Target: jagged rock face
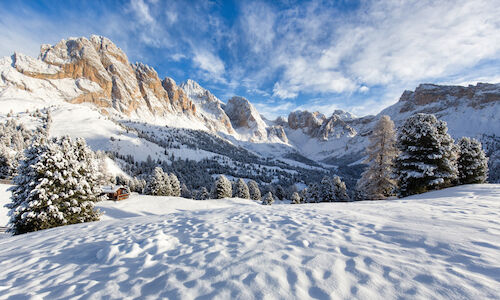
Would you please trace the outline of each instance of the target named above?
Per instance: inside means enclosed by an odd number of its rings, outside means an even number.
[[[254,107],[248,100],[242,97],[234,96],[229,100],[224,108],[225,112],[231,121],[234,128],[239,128],[244,130],[248,134],[250,134],[249,138],[253,141],[266,140],[267,138],[267,126],[256,109]]]
[[[331,117],[325,120],[317,132],[317,137],[326,140],[333,136],[337,138],[344,136],[348,136],[352,137],[356,135],[356,130],[347,124],[342,118],[335,114],[334,113]]]
[[[162,86],[167,92],[168,96],[170,100],[170,104],[174,107],[174,109],[178,111],[181,110],[184,112],[189,112],[196,113],[196,107],[194,103],[190,100],[186,94],[183,89],[176,85],[175,81],[171,78],[167,77],[162,81]]]
[[[283,142],[288,143],[288,139],[285,131],[283,126],[279,125],[275,125],[267,128],[267,133],[269,140],[273,140],[273,138],[277,138],[279,140]]]
[[[420,106],[425,106],[434,103],[439,103],[443,106],[456,106],[459,104],[456,100],[458,99],[467,101],[467,104],[472,107],[479,106],[486,103],[500,101],[500,87],[496,84],[489,84],[479,83],[475,86],[471,85],[467,87],[461,86],[443,86],[431,84],[422,84],[417,87],[414,92],[410,91],[405,91],[400,98],[400,102],[406,103],[401,108],[401,112],[405,112],[413,110]]]
[[[324,115],[318,112],[299,111],[295,111],[290,113],[288,117],[288,126],[292,129],[304,129],[307,133],[311,133],[318,129],[326,118]]]
[[[140,117],[159,116],[164,116],[169,113],[176,112],[192,115],[196,114],[195,106],[170,78],[161,82],[155,70],[142,64],[131,65],[125,53],[108,39],[100,36],[93,36],[89,39],[85,38],[71,38],[67,40],[63,40],[53,46],[49,45],[42,45],[39,60],[30,63],[37,68],[29,68],[21,63],[15,68],[21,73],[28,76],[41,79],[58,79],[69,78],[77,80],[84,78],[96,83],[101,89],[90,91],[82,89],[83,93],[75,98],[64,99],[70,102],[75,103],[90,102],[108,112],[110,108],[127,115],[135,114]],[[45,67],[41,66],[45,63]]]
[[[224,131],[230,134],[235,133],[229,118],[222,107],[224,104],[214,95],[202,87],[196,82],[190,79],[188,80],[180,85],[180,86],[187,96],[197,105],[199,114],[203,117],[209,128],[215,131]]]

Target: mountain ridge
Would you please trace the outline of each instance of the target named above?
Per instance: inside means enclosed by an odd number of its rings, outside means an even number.
[[[0,58],[0,99],[36,99],[45,101],[48,105],[57,99],[73,104],[92,105],[102,114],[117,119],[143,121],[153,124],[201,130],[216,134],[234,144],[263,155],[280,158],[296,153],[314,161],[328,164],[334,167],[361,163],[369,134],[376,120],[382,115],[388,114],[399,127],[405,119],[412,114],[420,112],[431,113],[448,122],[450,132],[455,139],[465,135],[480,139],[488,148],[492,168],[497,174],[500,157],[497,136],[500,132],[500,84],[479,83],[475,85],[463,86],[439,85],[426,83],[416,87],[414,91],[404,91],[398,102],[386,108],[376,116],[356,117],[348,112],[337,110],[328,117],[320,112],[294,111],[287,116],[272,121],[264,120],[249,100],[236,96],[224,103],[209,91],[190,79],[178,85],[171,77],[160,79],[155,69],[141,63],[131,64],[123,51],[107,38],[93,35],[89,38],[82,37],[63,40],[54,45],[42,45],[38,60],[15,52],[11,57]],[[463,120],[468,120],[469,126],[464,126]]]

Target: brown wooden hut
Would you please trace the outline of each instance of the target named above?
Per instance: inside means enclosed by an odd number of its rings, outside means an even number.
[[[107,195],[108,199],[110,200],[119,201],[124,200],[128,198],[130,194],[128,187],[124,186],[104,186],[103,188],[102,186],[103,194]]]

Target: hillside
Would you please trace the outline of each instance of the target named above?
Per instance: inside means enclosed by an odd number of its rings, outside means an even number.
[[[461,186],[397,200],[365,202],[262,206],[248,200],[229,199],[204,201],[194,207],[194,201],[179,198],[136,196],[119,203],[103,202],[99,206],[108,214],[104,221],[68,226],[0,239],[0,298],[28,298],[36,296],[53,299],[69,299],[76,295],[85,298],[138,298],[202,299],[209,298],[358,299],[432,298],[449,299],[494,299],[500,289],[500,222],[500,185],[485,184]]]

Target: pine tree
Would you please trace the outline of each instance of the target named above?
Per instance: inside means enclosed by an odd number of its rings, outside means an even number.
[[[185,198],[190,199],[192,198],[192,194],[190,190],[188,188],[185,183],[182,183],[181,186],[181,197]]]
[[[307,201],[308,192],[308,188],[303,188],[305,189],[302,189],[299,193],[301,203],[306,203]]]
[[[276,198],[280,199],[278,200],[282,200],[284,199],[286,195],[285,196],[285,191],[283,187],[281,185],[277,185],[275,190],[275,194]]]
[[[268,192],[264,197],[262,201],[262,204],[265,205],[272,205],[273,202],[274,204],[274,198],[271,192]]]
[[[206,187],[202,187],[199,192],[197,198],[199,200],[206,200],[210,198],[210,194]]]
[[[169,196],[171,192],[170,185],[170,181],[168,175],[164,173],[163,169],[160,167],[155,167],[152,173],[149,178],[146,189],[146,194],[156,196]]]
[[[350,201],[350,198],[348,194],[347,193],[347,189],[345,183],[342,181],[341,180],[339,176],[334,176],[333,181],[333,183],[335,191],[335,201],[345,202]]]
[[[224,175],[220,175],[215,182],[214,187],[214,197],[217,199],[227,198],[231,198],[232,196],[232,187],[231,183]]]
[[[485,183],[488,177],[488,158],[487,158],[480,142],[473,138],[463,137],[458,141],[459,153],[458,163],[459,179],[460,183],[462,184]]]
[[[248,186],[250,197],[250,199],[257,201],[260,201],[261,199],[261,193],[257,183],[255,181],[251,180],[248,182]]]
[[[10,178],[13,174],[15,170],[14,169],[14,158],[12,154],[10,149],[1,144],[0,145],[0,178]]]
[[[10,230],[15,234],[19,234],[70,224],[99,220],[100,212],[95,209],[94,202],[99,200],[100,188],[98,184],[98,167],[93,153],[86,145],[83,139],[72,140],[68,137],[49,139],[41,138],[37,139],[25,151],[25,158],[19,166],[18,174],[14,179],[15,187],[12,188],[12,202],[6,205],[10,210]]]
[[[172,173],[169,175],[169,179],[171,190],[170,196],[180,197],[181,193],[181,190],[180,183],[177,177],[174,173]]]
[[[443,121],[438,121],[434,115],[419,113],[408,118],[398,133],[398,139],[397,144],[400,154],[396,160],[396,170],[399,186],[399,194],[402,196],[408,196],[414,194],[422,193],[427,191],[451,186],[458,176],[457,159],[457,148],[453,140],[447,132],[447,124]]]
[[[301,200],[301,198],[297,192],[293,192],[291,198],[291,204],[298,204],[302,203]]]
[[[398,154],[396,146],[396,139],[395,135],[394,124],[389,116],[383,115],[375,126],[370,137],[370,143],[366,150],[368,157],[365,162],[369,165],[367,169],[362,175],[356,186],[357,194],[357,198],[372,200],[384,199],[394,194],[397,184],[394,178],[394,161]]]
[[[248,186],[247,185],[244,181],[244,180],[240,178],[236,183],[236,197],[239,198],[246,199],[250,199],[250,195]]]
[[[306,197],[306,202],[309,203],[318,203],[321,201],[320,194],[320,189],[317,183],[310,183],[306,191],[307,192]]]
[[[333,180],[327,177],[324,177],[321,181],[319,188],[319,202],[332,202],[336,201],[336,188]]]

